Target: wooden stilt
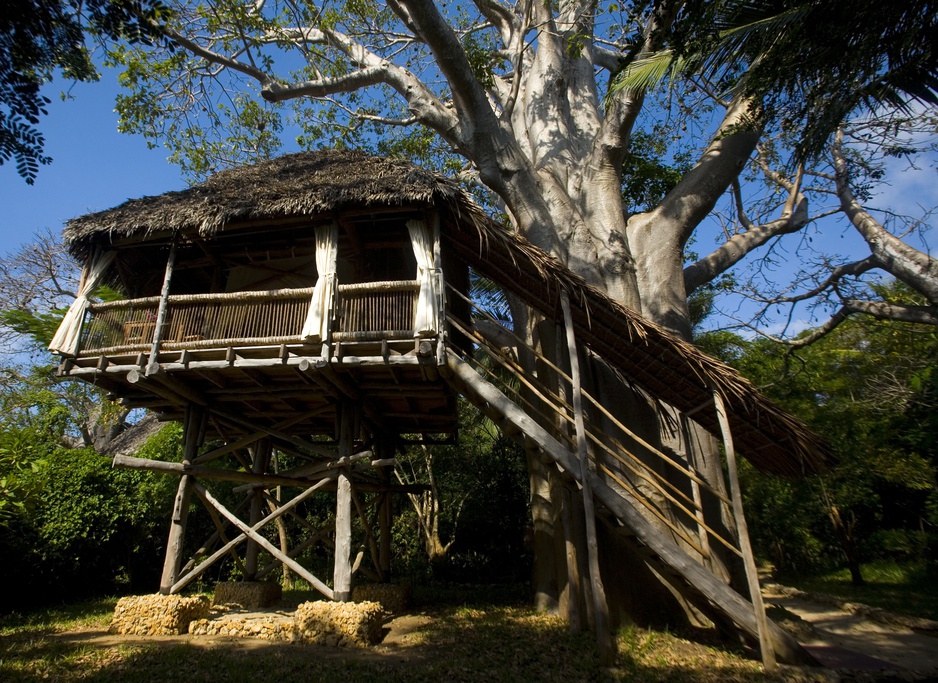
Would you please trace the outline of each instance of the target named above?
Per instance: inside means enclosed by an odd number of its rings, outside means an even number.
[[[266,472],[271,449],[269,438],[263,438],[255,443],[252,455],[252,474],[259,475]],[[244,581],[254,581],[258,570],[258,562],[259,546],[254,540],[249,540],[246,547]],[[249,515],[249,523],[252,527],[260,521],[263,513],[264,500],[260,490],[253,489],[247,494],[251,497]]]
[[[335,601],[349,601],[351,597],[351,578],[352,574],[351,555],[352,531],[352,493],[349,467],[343,467],[338,469],[337,484],[337,492],[333,592]],[[339,454],[340,458],[350,456],[353,437],[353,404],[345,402],[339,406]]]
[[[586,431],[582,403],[582,397],[578,354],[568,294],[564,291],[560,294],[567,336],[575,427],[581,477],[583,503],[586,527],[588,560],[592,598],[594,624],[601,661],[610,666],[615,660],[615,650],[609,627],[608,610],[602,579],[600,574],[594,502],[590,481]]]
[[[193,478],[185,474],[181,476],[174,504],[160,587],[161,594],[170,594],[178,576],[182,561],[183,546],[192,490]],[[184,424],[184,446],[183,465],[187,467],[196,456],[200,443],[204,413],[202,408],[193,404],[188,404]]]
[[[391,581],[392,557],[392,540],[391,535],[393,523],[393,498],[391,492],[383,492],[378,507],[379,555],[379,563],[384,582]],[[394,443],[387,441],[382,441],[377,444],[376,451],[377,458],[382,460],[394,458],[395,452]],[[387,486],[393,482],[393,466],[386,466],[377,469],[380,481]]]
[[[577,633],[583,630],[584,624],[581,613],[581,605],[584,599],[581,595],[582,579],[579,567],[579,555],[575,541],[576,535],[572,513],[573,495],[569,487],[561,484],[559,511],[564,538],[567,580],[567,618],[569,627],[572,632]]]
[[[391,579],[391,557],[392,553],[391,532],[393,521],[392,495],[386,492],[381,494],[378,513],[379,539],[379,564],[383,580],[388,583]],[[389,480],[389,474],[383,473],[384,479]]]
[[[756,622],[764,669],[773,672],[777,667],[775,652],[772,646],[768,632],[768,626],[755,562],[743,509],[735,451],[725,404],[718,390],[713,387],[713,399],[723,438],[727,465],[727,471],[734,515],[741,549]]]

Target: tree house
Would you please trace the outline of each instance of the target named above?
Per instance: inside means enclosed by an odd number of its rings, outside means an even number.
[[[402,162],[344,150],[297,154],[221,173],[188,190],[140,199],[69,222],[64,235],[73,254],[85,264],[80,290],[50,348],[62,356],[60,374],[98,384],[125,403],[184,423],[184,461],[176,463],[117,456],[114,465],[164,471],[180,477],[160,590],[178,592],[221,556],[231,556],[249,580],[262,577],[283,563],[331,599],[348,599],[356,570],[383,581],[391,575],[390,494],[406,489],[392,478],[396,449],[403,443],[437,444],[455,437],[457,393],[465,395],[582,498],[586,527],[565,568],[568,583],[580,575],[589,587],[597,631],[603,632],[603,573],[598,564],[595,521],[624,536],[658,578],[706,613],[727,620],[761,645],[765,656],[796,660],[805,656],[796,643],[764,618],[735,475],[737,448],[762,469],[793,476],[823,467],[828,454],[820,439],[763,397],[738,374],[603,295],[549,256],[490,220],[454,182]],[[305,548],[270,541],[263,527],[275,521],[305,522],[297,512],[305,499],[321,491],[335,495],[335,515],[328,528],[308,529],[306,544],[326,540],[335,551],[331,581],[316,576],[296,560]],[[584,387],[583,377],[602,370],[625,393],[668,408],[675,438],[667,443],[636,431],[611,397]],[[540,339],[514,334],[469,296],[470,271],[490,279],[541,316]],[[728,479],[719,481],[696,467],[693,430],[700,429],[723,438]],[[182,550],[191,496],[204,503],[217,529],[186,565]],[[739,557],[749,572],[748,596],[735,591],[713,569],[715,547]],[[244,511],[227,509],[208,488],[222,481],[245,493]],[[119,292],[118,300],[91,300],[102,283]],[[280,469],[276,454],[287,454],[295,465]]]

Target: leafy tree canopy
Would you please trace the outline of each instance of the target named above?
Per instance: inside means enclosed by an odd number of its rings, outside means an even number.
[[[725,332],[707,333],[700,342],[712,351],[728,351],[728,360],[765,389],[766,393],[825,435],[839,457],[839,464],[822,477],[798,482],[781,481],[747,469],[746,476],[749,515],[755,544],[781,569],[802,572],[824,568],[832,558],[845,557],[859,579],[859,563],[901,551],[900,559],[920,559],[938,548],[938,447],[934,434],[938,431],[938,337],[933,327],[859,318],[849,320],[811,345],[793,352],[767,339],[749,341],[738,338],[730,345]],[[899,282],[879,288],[883,301],[908,301],[916,296]]]
[[[94,81],[99,77],[86,42],[86,34],[136,41],[152,42],[160,35],[156,23],[166,12],[159,0],[6,0],[0,18],[0,166],[12,159],[20,176],[30,185],[34,182],[40,166],[52,160],[43,154],[44,139],[37,126],[50,100],[40,93],[41,86],[59,72],[66,79],[77,81]]]
[[[693,0],[685,2],[668,32],[668,47],[633,63],[619,76],[616,88],[640,88],[655,82],[669,72],[699,72],[720,91],[751,99],[758,106],[760,119],[778,122],[784,128],[801,132],[797,148],[799,158],[820,155],[839,124],[862,108],[874,113],[886,106],[909,113],[915,103],[938,106],[938,5],[932,0],[910,0],[898,3],[840,0]]]

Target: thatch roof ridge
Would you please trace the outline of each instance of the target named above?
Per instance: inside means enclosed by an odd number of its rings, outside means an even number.
[[[117,207],[76,218],[67,223],[63,235],[75,257],[84,258],[95,242],[166,231],[203,236],[209,235],[233,222],[301,215],[327,214],[349,206],[382,207],[416,204],[428,205],[466,200],[460,187],[452,180],[420,168],[406,161],[374,156],[355,150],[320,150],[286,155],[252,165],[221,171],[203,182],[186,189],[126,201]]]

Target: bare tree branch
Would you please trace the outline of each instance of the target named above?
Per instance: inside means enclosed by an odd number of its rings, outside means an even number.
[[[852,313],[863,313],[882,320],[892,320],[904,322],[938,326],[938,306],[922,306],[902,305],[879,301],[846,300],[843,307]]]
[[[870,248],[872,255],[877,258],[882,268],[925,296],[932,304],[938,304],[938,260],[908,245],[890,233],[863,208],[855,197],[850,187],[847,162],[842,150],[843,140],[843,131],[839,130],[832,148],[832,154],[836,175],[836,186],[842,210]]]

